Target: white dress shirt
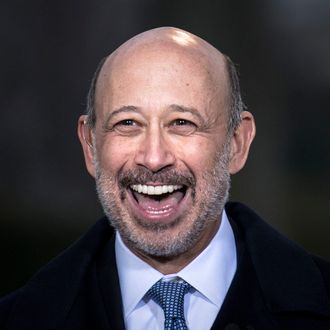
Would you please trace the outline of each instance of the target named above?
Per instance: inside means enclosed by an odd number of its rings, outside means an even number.
[[[186,322],[189,330],[209,330],[213,323],[221,307],[235,273],[237,265],[236,249],[234,235],[225,212],[223,210],[221,224],[216,234],[209,244],[197,257],[178,273],[169,275],[164,275],[139,258],[128,249],[123,242],[118,232],[116,233],[115,252],[123,304],[125,326],[127,330],[163,330],[164,324],[164,314],[162,308],[151,299],[144,297],[147,291],[161,278],[170,279],[174,277],[180,277],[194,287],[185,296],[184,308]]]

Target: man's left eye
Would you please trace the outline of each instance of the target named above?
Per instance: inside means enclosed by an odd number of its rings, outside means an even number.
[[[171,124],[169,127],[170,131],[176,134],[183,135],[189,135],[195,132],[197,128],[197,125],[193,122],[189,120],[179,118],[171,122]]]
[[[188,120],[184,119],[176,119],[173,123],[174,126],[183,126],[188,125],[197,126],[194,123]]]

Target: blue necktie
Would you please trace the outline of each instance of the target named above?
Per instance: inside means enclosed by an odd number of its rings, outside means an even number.
[[[191,286],[187,283],[183,281],[178,282],[176,281],[164,281],[160,280],[151,287],[147,294],[151,298],[163,309],[165,318],[164,330],[188,330],[185,320],[184,315],[184,296],[190,288]]]

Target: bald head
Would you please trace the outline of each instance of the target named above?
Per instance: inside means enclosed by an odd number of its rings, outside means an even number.
[[[225,65],[224,55],[215,48],[204,40],[190,33],[177,28],[167,27],[162,27],[144,32],[130,39],[123,44],[109,56],[105,64],[104,69],[108,66],[115,66],[119,63],[130,59],[130,57],[135,56],[140,53],[144,53],[146,55],[149,51],[151,56],[157,53],[164,53],[168,55],[172,53],[188,57],[194,58],[210,68],[210,69],[217,70],[221,74]]]
[[[192,80],[200,80],[204,87],[204,91],[218,95],[219,99],[224,103],[220,106],[227,109],[229,132],[240,123],[240,113],[243,109],[236,70],[230,59],[204,40],[190,33],[177,28],[169,27],[162,27],[144,32],[128,40],[107,57],[102,60],[94,76],[88,96],[87,108],[88,122],[91,127],[95,126],[99,101],[108,95],[107,86],[111,85],[114,81],[118,82],[118,77],[126,76],[123,84],[127,84],[127,79],[133,79],[134,75],[139,72],[146,76],[151,75],[148,79],[152,80],[152,73],[157,71],[157,75],[168,72],[176,80],[182,78],[182,68],[186,69]]]

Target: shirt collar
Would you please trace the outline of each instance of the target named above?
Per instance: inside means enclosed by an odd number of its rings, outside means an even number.
[[[176,274],[191,285],[211,302],[220,308],[222,304],[233,278],[237,267],[237,261],[235,240],[233,231],[230,225],[225,211],[223,211],[221,224],[216,234],[209,244],[193,261]]]
[[[125,318],[133,311],[136,306],[153,284],[163,277],[163,274],[159,272],[130,251],[123,242],[120,235],[117,230],[116,234],[115,249],[116,260],[120,285],[124,310]]]
[[[221,224],[216,234],[205,249],[190,263],[186,267],[176,274],[172,274],[165,277],[179,276],[192,286],[208,300],[219,308],[222,304],[236,270],[237,264],[236,255],[236,251],[234,235],[226,214],[224,209],[222,213],[222,219]],[[116,231],[116,240],[115,244],[116,260],[122,296],[125,317],[127,317],[135,308],[153,284],[165,276],[138,257],[128,249],[121,239],[120,234]]]

